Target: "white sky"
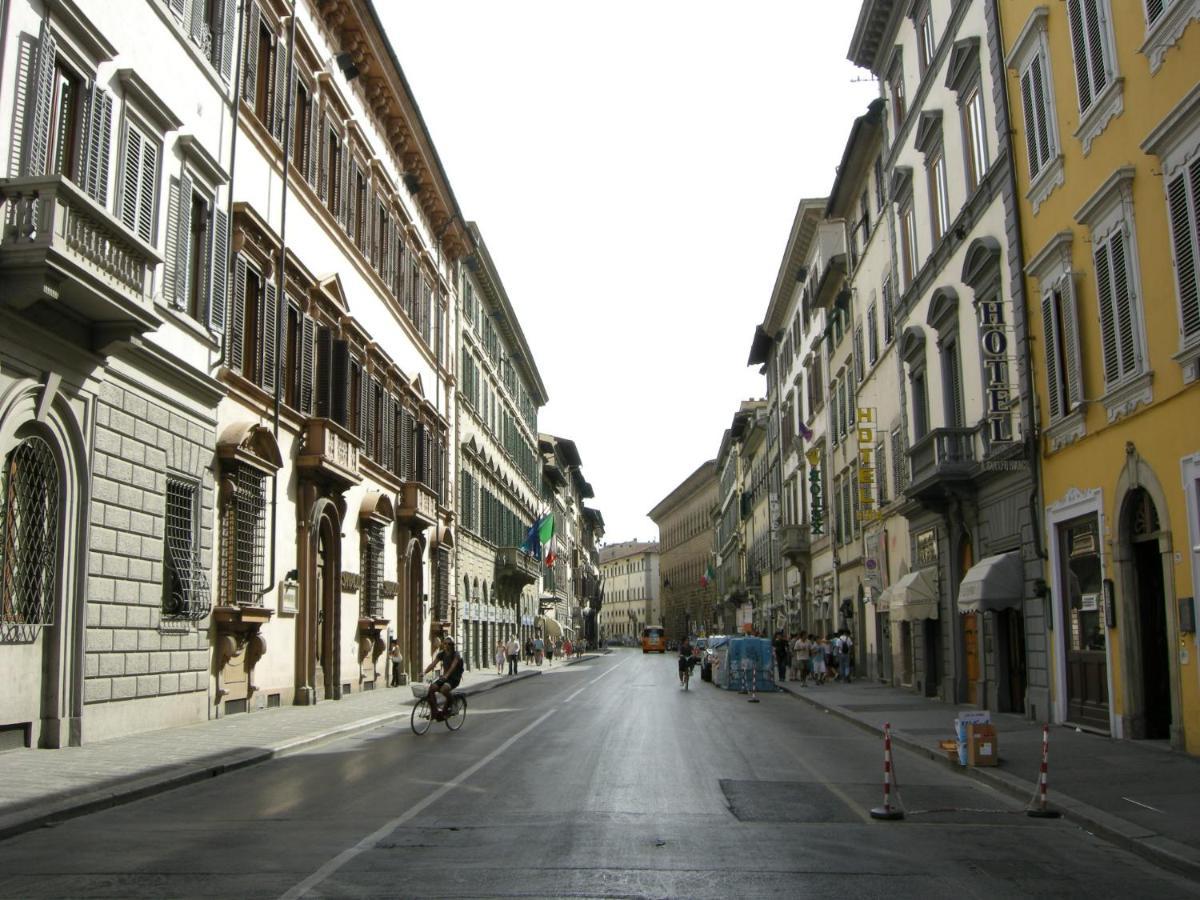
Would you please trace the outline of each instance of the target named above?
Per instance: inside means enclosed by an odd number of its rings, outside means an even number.
[[[877,94],[877,86],[845,59],[860,3],[850,0],[747,0],[721,3],[704,0],[610,0],[602,4],[538,0],[444,0],[434,3],[375,1],[467,220],[477,221],[517,313],[551,400],[540,415],[540,430],[575,440],[606,525],[606,542],[657,539],[657,529],[645,514],[705,460],[713,458],[740,399],[765,395],[765,379],[746,363],[755,326],[763,319],[799,198],[827,194],[853,120]]]

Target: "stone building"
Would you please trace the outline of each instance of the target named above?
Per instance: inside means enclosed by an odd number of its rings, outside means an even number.
[[[718,606],[712,524],[712,512],[716,505],[718,484],[715,459],[704,462],[647,513],[659,528],[659,565],[661,573],[662,622],[670,638],[679,639],[686,635],[704,635],[715,626],[715,616]]]
[[[643,626],[661,624],[659,547],[655,542],[628,541],[601,546],[599,557],[600,573],[604,583],[604,604],[599,617],[600,638],[608,641],[639,642]]]

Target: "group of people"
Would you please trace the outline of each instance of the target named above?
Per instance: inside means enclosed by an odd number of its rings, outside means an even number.
[[[543,640],[540,636],[528,639],[523,643],[514,635],[506,641],[498,641],[495,647],[494,654],[497,675],[503,675],[507,664],[508,675],[516,675],[518,663],[523,657],[525,664],[541,666],[544,660],[551,667],[555,657],[568,658],[573,654],[579,655],[583,649],[582,642],[573,642],[568,638],[555,638]]]
[[[790,638],[781,631],[777,631],[772,642],[773,654],[778,673],[778,680],[798,681],[802,686],[806,686],[811,676],[813,684],[824,684],[832,675],[835,680],[848,683],[852,680],[854,642],[849,630],[843,629],[835,633],[823,636],[802,631],[794,638]]]

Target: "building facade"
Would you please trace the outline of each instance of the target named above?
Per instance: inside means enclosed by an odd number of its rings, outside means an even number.
[[[659,544],[652,542],[629,541],[601,546],[599,556],[600,573],[604,583],[604,604],[599,616],[600,635],[602,640],[632,642],[640,641],[642,629],[648,625],[661,625]]]
[[[659,563],[661,574],[662,622],[669,636],[677,640],[685,636],[706,634],[715,627],[718,600],[715,573],[715,554],[713,546],[712,512],[717,502],[717,480],[715,459],[704,462],[647,513],[659,528]]]
[[[1061,4],[1007,3],[998,5],[1013,133],[1016,185],[1034,357],[1047,569],[1043,604],[1053,627],[1048,651],[1053,720],[1098,729],[1118,738],[1163,740],[1194,754],[1200,747],[1200,689],[1194,609],[1200,577],[1200,445],[1193,427],[1180,427],[1200,414],[1200,318],[1196,274],[1200,250],[1200,93],[1196,75],[1200,49],[1200,10],[1195,3],[1069,2]]]

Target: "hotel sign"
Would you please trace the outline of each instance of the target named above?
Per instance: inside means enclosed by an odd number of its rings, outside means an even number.
[[[806,458],[809,464],[810,510],[811,535],[824,535],[824,505],[820,466],[820,452],[815,448],[807,452]]]
[[[997,295],[995,299],[982,301],[977,306],[984,373],[987,429],[988,439],[991,444],[1011,442],[1013,438],[1009,405],[1011,390],[1007,351],[1009,340],[1005,325],[1003,301]]]
[[[859,516],[860,523],[876,522],[880,516],[875,504],[876,463],[874,458],[876,429],[875,408],[857,407],[858,483],[857,487]]]

